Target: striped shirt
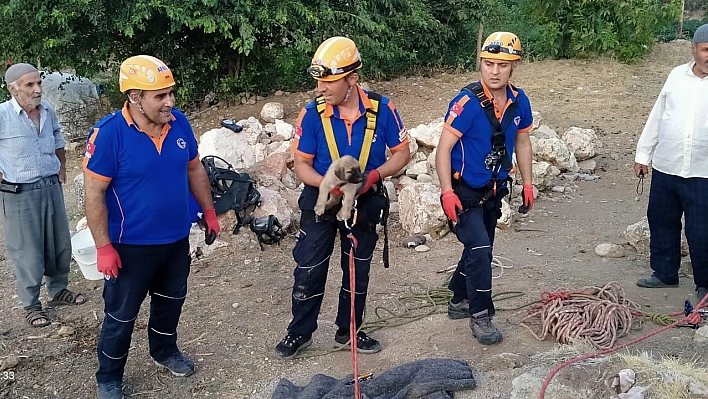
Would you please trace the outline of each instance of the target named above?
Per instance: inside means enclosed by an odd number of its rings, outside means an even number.
[[[62,134],[60,125],[56,114],[52,106],[43,98],[39,106],[40,113],[40,127],[38,135],[34,123],[13,97],[12,99],[0,104],[0,170],[4,180],[13,183],[31,183],[46,177],[59,174],[60,162],[55,153],[57,149],[64,148],[66,142]]]

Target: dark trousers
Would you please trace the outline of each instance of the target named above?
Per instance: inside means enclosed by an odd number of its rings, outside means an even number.
[[[695,283],[697,287],[708,288],[708,228],[708,178],[684,178],[653,170],[647,215],[651,234],[650,243],[650,263],[654,275],[666,284],[677,284],[679,280],[678,273],[681,261],[680,248],[682,223],[681,218],[685,216],[685,232],[688,243]]]
[[[336,323],[339,328],[348,330],[350,322],[349,255],[351,244],[347,236],[349,232],[342,222],[308,220],[304,217],[301,221],[300,237],[293,250],[293,257],[297,265],[294,274],[294,283],[292,295],[292,308],[293,318],[288,327],[288,332],[294,335],[310,335],[317,329],[317,320],[324,294],[330,259],[334,246],[335,239],[338,231],[341,242],[340,264],[343,272]],[[357,224],[352,229],[358,243],[355,253],[355,281],[356,285],[355,306],[356,326],[361,326],[367,293],[371,260],[378,237],[374,229],[369,229],[368,226]]]
[[[110,278],[105,281],[103,296],[105,304],[105,316],[97,347],[99,366],[96,376],[98,383],[122,380],[135,321],[142,303],[149,292],[151,297],[148,331],[150,354],[156,361],[161,361],[178,352],[176,331],[187,290],[187,280],[190,268],[189,244],[188,237],[172,244],[156,245],[139,245],[113,244],[120,256],[122,264],[117,278]]]
[[[482,206],[476,205],[484,194],[486,190],[459,187],[456,191],[466,211],[458,216],[458,222],[456,226],[456,235],[458,239],[464,246],[463,252],[448,287],[452,291],[455,298],[468,298],[470,315],[486,310],[490,316],[496,314],[492,298],[492,273],[493,245],[497,220],[500,215],[501,200],[508,192],[506,188],[500,189],[496,196],[492,197]]]

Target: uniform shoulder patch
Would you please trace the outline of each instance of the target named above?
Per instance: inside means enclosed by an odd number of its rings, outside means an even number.
[[[464,110],[464,106],[460,104],[459,100],[457,103],[456,101],[450,109],[450,113],[454,115],[455,117],[459,117],[459,116]]]

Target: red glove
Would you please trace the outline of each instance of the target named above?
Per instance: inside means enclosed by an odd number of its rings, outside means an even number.
[[[357,194],[363,194],[367,192],[373,185],[377,183],[381,180],[381,176],[378,170],[375,169],[368,172],[364,175],[364,182],[357,191]]]
[[[122,264],[119,255],[110,242],[102,246],[96,248],[97,252],[97,267],[98,271],[107,276],[117,278],[118,276],[118,269],[122,267]]]
[[[334,195],[341,196],[345,195],[344,194],[341,190],[339,186],[336,186],[330,190],[330,193]]]
[[[441,201],[443,210],[446,215],[453,223],[457,223],[458,219],[457,217],[459,210],[460,212],[463,208],[458,196],[455,194],[454,190],[450,189],[445,191],[441,195]]]
[[[206,230],[205,233],[205,244],[209,245],[213,244],[220,231],[220,226],[216,215],[215,208],[204,210],[204,218]]]
[[[522,205],[519,209],[519,213],[526,213],[533,209],[535,199],[534,198],[534,192],[533,185],[529,184],[523,184],[522,199]]]

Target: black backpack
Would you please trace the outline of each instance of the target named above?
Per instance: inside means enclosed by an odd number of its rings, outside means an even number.
[[[247,226],[256,234],[261,250],[264,250],[263,244],[279,244],[280,240],[287,235],[276,217],[272,215],[262,218],[253,218],[252,213],[261,203],[261,194],[256,190],[255,182],[248,173],[239,173],[225,160],[217,156],[204,156],[201,161],[206,170],[209,181],[216,214],[220,215],[232,210],[236,213],[237,223],[233,230],[233,234],[237,234],[242,226]]]
[[[246,212],[251,211],[260,205],[260,195],[255,186],[255,182],[248,173],[240,173],[234,170],[231,164],[217,156],[204,156],[201,161],[206,170],[208,176],[215,208],[216,214],[221,215],[233,209],[238,216],[245,216]]]

